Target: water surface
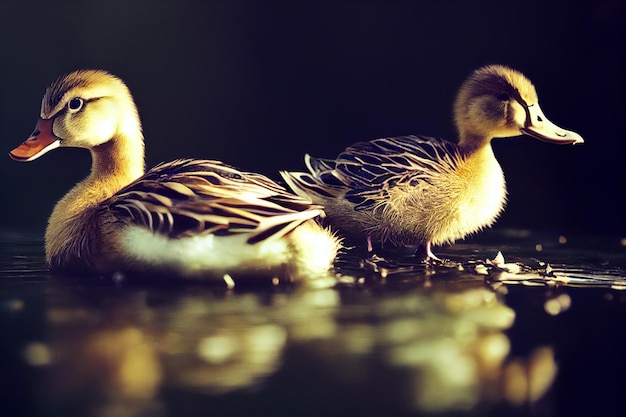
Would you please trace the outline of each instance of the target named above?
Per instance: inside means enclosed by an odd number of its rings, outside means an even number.
[[[407,254],[390,253],[370,258],[357,250],[341,255],[333,274],[305,285],[223,286],[219,285],[138,283],[107,278],[51,276],[46,270],[40,237],[7,231],[0,235],[0,345],[2,377],[0,415],[69,416],[325,415],[396,416],[443,415],[474,416],[523,415],[619,415],[626,412],[626,330],[626,247],[620,238],[579,238],[519,231],[491,231],[471,241],[435,251],[448,262],[428,267]]]

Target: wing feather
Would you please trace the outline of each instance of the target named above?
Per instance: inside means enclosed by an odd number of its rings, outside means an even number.
[[[356,210],[370,209],[388,197],[388,189],[397,185],[407,183],[414,186],[421,182],[430,183],[435,176],[453,171],[463,158],[456,145],[445,140],[420,136],[402,136],[396,137],[382,138],[366,142],[359,142],[347,148],[335,160],[317,159],[307,155],[304,160],[311,174],[283,173],[283,176],[293,190],[295,182],[302,189],[326,198],[341,196],[354,203]]]
[[[175,238],[198,234],[211,234],[227,235],[245,233],[250,235],[248,242],[254,243],[283,236],[305,221],[323,214],[321,207],[312,203],[310,199],[292,194],[270,179],[260,174],[242,172],[218,161],[182,159],[159,165],[148,172],[142,177],[127,186],[103,204],[103,209],[113,212],[119,221],[142,226],[154,232]]]

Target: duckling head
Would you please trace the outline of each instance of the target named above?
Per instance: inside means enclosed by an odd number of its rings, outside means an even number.
[[[126,85],[118,78],[105,71],[99,70],[78,70],[61,77],[54,82],[47,88],[42,101],[40,117],[35,129],[26,141],[9,153],[12,159],[19,161],[31,161],[51,150],[61,146],[86,148],[92,150],[120,135],[129,136],[143,145],[140,122],[134,101]]]
[[[454,105],[454,114],[459,136],[459,147],[467,149],[475,149],[487,144],[493,138],[518,136],[525,134],[547,142],[558,144],[566,144],[583,143],[583,138],[576,133],[559,127],[546,118],[539,105],[536,90],[532,83],[521,73],[508,67],[497,65],[489,65],[474,71],[461,87]]]

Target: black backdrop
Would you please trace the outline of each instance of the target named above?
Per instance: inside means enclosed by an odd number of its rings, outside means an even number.
[[[6,153],[25,139],[35,125],[44,88],[62,73],[79,68],[104,68],[125,79],[134,95],[145,127],[148,166],[178,157],[217,158],[247,170],[259,171],[278,179],[278,169],[301,169],[303,153],[331,157],[354,141],[414,133],[454,138],[451,105],[458,85],[476,67],[491,63],[507,64],[525,73],[536,84],[544,113],[557,124],[581,133],[587,142],[581,146],[558,147],[524,137],[494,141],[495,152],[505,172],[509,189],[509,205],[496,226],[551,230],[560,233],[626,233],[624,201],[626,178],[624,140],[625,11],[621,1],[598,0],[578,2],[426,1],[157,1],[87,1],[41,2],[0,0],[0,140]],[[85,150],[61,149],[25,165],[0,157],[2,203],[0,229],[42,230],[54,202],[90,170],[89,156]]]

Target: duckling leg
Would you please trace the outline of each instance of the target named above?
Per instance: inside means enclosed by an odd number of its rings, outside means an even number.
[[[367,249],[368,253],[374,252],[373,251],[373,247],[370,234],[369,236],[368,234],[367,239]]]
[[[427,243],[426,241],[426,250],[427,258],[430,260],[440,260],[440,258],[439,258],[435,255],[434,254],[431,249],[432,248],[431,243],[429,240]]]

